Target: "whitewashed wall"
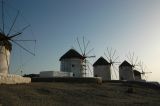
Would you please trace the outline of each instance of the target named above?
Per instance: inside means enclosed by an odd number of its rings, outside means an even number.
[[[31,78],[25,77],[23,77],[19,75],[7,74],[8,75],[4,74],[0,74],[0,84],[20,84],[27,83],[31,83]]]
[[[8,66],[10,62],[10,51],[6,49],[6,50],[4,46],[0,46],[0,73],[3,73],[3,74],[8,74]],[[8,61],[7,61],[8,60]],[[8,62],[8,63],[7,63]]]
[[[134,80],[134,75],[132,69],[132,67],[124,66],[123,67],[119,67],[119,76],[120,80],[132,80],[130,81]]]
[[[108,66],[106,65],[101,65],[99,66],[94,66],[94,76],[98,77],[102,77],[102,80],[111,80],[111,72],[109,64]]]
[[[82,64],[83,63],[81,59],[64,59],[60,61],[62,62],[61,63],[60,70],[64,72],[73,72],[73,76],[78,77],[84,77],[84,74]]]
[[[73,73],[72,72],[68,72],[56,71],[44,71],[40,72],[40,77],[44,78],[55,77],[73,77]]]

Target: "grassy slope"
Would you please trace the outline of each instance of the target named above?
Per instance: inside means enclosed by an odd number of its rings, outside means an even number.
[[[104,83],[100,85],[94,84],[82,84],[72,83],[74,84],[68,83],[58,83],[52,82],[54,83],[34,83],[23,85],[0,85],[0,103],[4,106],[126,106],[130,105],[139,106],[160,106],[160,90],[150,89],[152,88],[146,88],[142,86],[135,85],[131,86],[133,87],[133,93],[128,93],[126,92],[129,87],[126,85],[118,83]]]

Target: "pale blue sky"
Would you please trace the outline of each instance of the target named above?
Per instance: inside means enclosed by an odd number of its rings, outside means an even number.
[[[59,70],[60,65],[59,62],[59,58],[69,49],[73,46],[78,49],[75,39],[77,37],[82,38],[82,35],[91,42],[89,47],[94,48],[93,54],[96,54],[96,58],[94,61],[100,57],[100,56],[104,56],[105,48],[107,47],[111,47],[117,50],[118,54],[120,57],[120,62],[127,58],[124,56],[130,51],[135,53],[147,66],[150,71],[153,73],[149,75],[149,80],[155,80],[160,81],[160,65],[159,67],[160,59],[160,1],[158,0],[8,0],[10,4],[19,9],[20,9],[25,17],[32,26],[32,29],[37,40],[36,55],[25,67],[25,73],[38,73],[44,70]]]

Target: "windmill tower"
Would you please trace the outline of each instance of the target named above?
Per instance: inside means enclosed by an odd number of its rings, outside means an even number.
[[[101,57],[93,64],[94,72],[94,77],[102,77],[103,82],[104,81],[107,80],[111,80],[111,72],[110,67],[111,69],[111,64],[105,59],[102,57]]]
[[[129,54],[125,57],[127,57],[128,61],[125,60],[119,67],[119,74],[120,80],[125,80],[136,81],[140,81],[141,79],[141,74],[138,70],[138,66],[137,68],[138,64],[138,57],[135,58],[135,54],[133,52],[132,55],[129,51]]]
[[[122,80],[134,80],[133,74],[134,75],[133,73],[132,66],[130,63],[125,60],[119,65],[119,79]]]
[[[111,75],[112,79],[113,79],[115,75],[115,79],[117,79],[117,73],[118,69],[117,69],[116,65],[120,63],[120,62],[117,61],[119,57],[120,56],[116,56],[116,50],[115,50],[111,48],[109,48],[111,49],[107,48],[107,53],[104,53],[105,57],[106,55],[107,60],[109,63],[111,67],[110,70],[111,68]]]
[[[12,45],[7,39],[6,41],[5,35],[0,32],[0,73],[4,74],[8,74],[9,67],[10,57],[10,53],[12,49]]]
[[[10,64],[10,56],[11,52],[14,48],[13,49],[13,45],[15,45],[19,47],[28,53],[32,55],[36,55],[33,52],[27,49],[22,45],[18,42],[26,42],[30,41],[35,42],[35,40],[33,40],[29,39],[29,40],[17,38],[20,36],[22,36],[24,31],[29,27],[31,26],[29,25],[27,25],[23,27],[19,30],[15,28],[15,25],[19,17],[20,13],[19,11],[16,11],[16,14],[14,18],[13,16],[15,15],[11,14],[13,15],[9,15],[5,12],[8,12],[8,8],[7,7],[6,2],[5,2],[2,0],[0,4],[2,8],[1,9],[1,13],[0,13],[1,18],[0,23],[0,73],[3,74],[8,74],[9,72],[10,66],[9,68]],[[8,17],[10,17],[10,21],[9,22]]]
[[[70,50],[65,53],[65,54],[60,57],[59,61],[61,61],[60,70],[64,72],[71,72],[73,73],[73,77],[84,77],[83,67],[83,63],[84,57],[79,53],[75,50],[74,49],[70,49]]]
[[[86,77],[88,77],[86,76],[90,73],[92,73],[92,71],[89,66],[90,63],[88,59],[90,58],[94,58],[96,56],[94,55],[89,55],[94,49],[95,48],[89,49],[89,45],[90,43],[88,40],[87,43],[85,39],[83,35],[83,39],[81,41],[83,43],[80,43],[80,40],[79,40],[77,36],[77,40],[76,38],[81,54],[83,57],[83,63],[82,68],[83,76]]]

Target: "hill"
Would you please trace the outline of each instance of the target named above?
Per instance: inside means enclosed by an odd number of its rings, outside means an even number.
[[[127,106],[131,105],[136,106],[160,106],[160,89],[157,89],[144,86],[145,85],[134,84],[116,83],[108,82],[101,84],[97,84],[89,83],[91,84],[83,83],[64,83],[60,82],[44,83],[36,82],[34,83],[29,84],[13,85],[0,85],[0,106],[53,106]]]

